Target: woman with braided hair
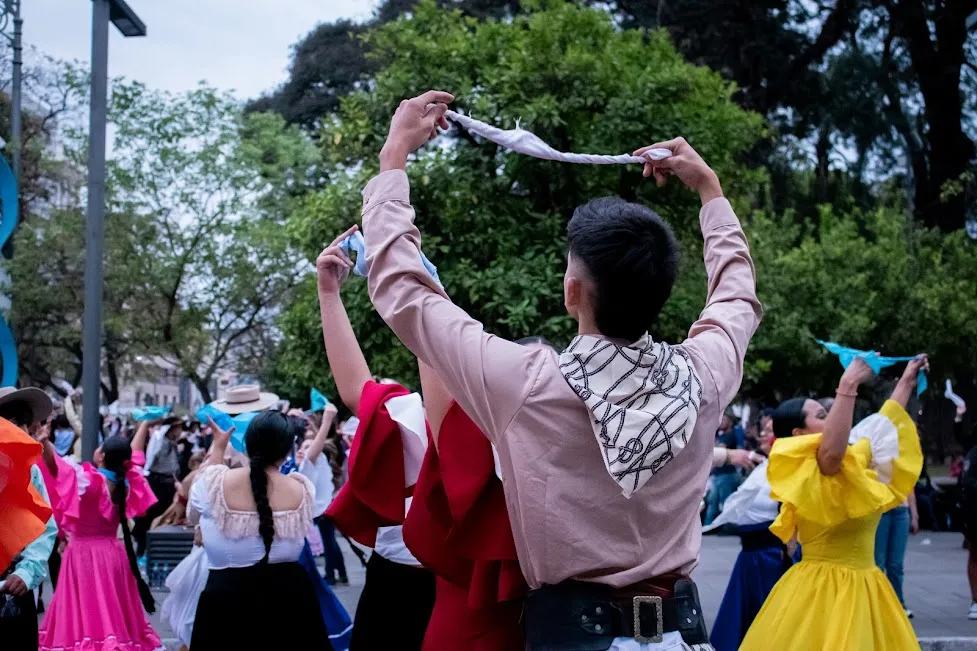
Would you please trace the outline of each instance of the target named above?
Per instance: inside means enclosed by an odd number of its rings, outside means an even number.
[[[260,411],[249,424],[244,438],[249,461],[247,468],[230,469],[218,462],[206,468],[190,490],[189,519],[199,524],[210,569],[206,587],[199,600],[191,642],[193,651],[232,648],[274,648],[282,644],[280,622],[297,620],[303,624],[293,629],[288,642],[292,648],[332,650],[310,577],[298,562],[305,543],[305,537],[312,525],[315,494],[313,485],[301,474],[282,475],[279,469],[293,449],[293,433],[287,416],[277,411]],[[210,454],[211,460],[222,459],[231,433],[217,430]],[[235,387],[238,391],[228,399],[252,398],[257,410],[266,408],[256,387]]]
[[[52,498],[63,513],[62,523],[69,541],[64,554],[58,587],[50,604],[39,634],[39,649],[46,650],[119,648],[129,651],[150,651],[163,646],[145,614],[156,611],[150,590],[138,571],[129,520],[144,513],[156,500],[142,472],[143,452],[133,449],[124,437],[114,436],[107,438],[94,454],[94,466],[87,463],[77,468],[59,464],[56,479],[57,492]],[[123,541],[118,540],[117,532],[121,524]]]

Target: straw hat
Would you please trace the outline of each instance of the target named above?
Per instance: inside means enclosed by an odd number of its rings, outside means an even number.
[[[52,400],[43,390],[33,387],[18,389],[11,387],[1,387],[0,392],[0,406],[16,403],[23,403],[31,410],[33,424],[43,421],[50,415],[53,408]]]
[[[212,403],[213,407],[225,413],[232,415],[265,410],[273,406],[280,399],[276,394],[261,392],[258,385],[239,385],[228,389],[225,398]]]

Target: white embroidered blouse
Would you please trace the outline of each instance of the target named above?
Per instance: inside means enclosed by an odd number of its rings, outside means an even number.
[[[223,483],[228,467],[222,465],[207,468],[194,483],[189,496],[188,518],[192,524],[198,522],[210,568],[214,570],[252,566],[264,558],[265,550],[259,531],[258,512],[233,510],[226,505]],[[269,555],[269,563],[293,562],[298,560],[303,548],[306,534],[312,526],[315,498],[315,488],[307,478],[298,473],[292,473],[289,477],[303,484],[304,494],[298,509],[274,512],[275,535]]]

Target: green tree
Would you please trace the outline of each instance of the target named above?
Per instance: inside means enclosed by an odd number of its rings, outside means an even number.
[[[919,227],[906,211],[886,209],[837,213],[824,206],[818,219],[797,224],[791,215],[753,214],[749,228],[758,278],[758,292],[765,309],[764,321],[751,345],[750,360],[754,373],[743,386],[746,393],[771,401],[799,393],[830,395],[841,371],[837,358],[826,353],[814,339],[834,340],[853,347],[878,350],[896,356],[930,353],[935,379],[948,376],[970,377],[977,360],[977,252],[961,230],[947,235]]]
[[[318,155],[311,143],[294,127],[287,127],[279,116],[264,114],[243,115],[240,105],[229,95],[203,85],[182,95],[153,91],[136,82],[114,83],[110,119],[117,133],[106,180],[111,192],[110,205],[122,213],[138,215],[147,227],[138,236],[139,271],[133,275],[133,292],[153,307],[140,316],[156,336],[156,346],[179,365],[207,402],[211,399],[211,385],[218,371],[246,362],[252,369],[272,341],[272,319],[304,271],[281,226],[294,198],[314,187]]]
[[[617,29],[607,13],[567,3],[549,3],[545,9],[506,21],[479,21],[423,1],[409,17],[388,24],[371,35],[369,44],[379,66],[370,92],[356,91],[342,98],[340,114],[329,118],[323,129],[324,158],[335,167],[329,186],[311,196],[288,224],[310,261],[339,232],[359,220],[360,190],[373,174],[390,118],[400,100],[434,86],[457,94],[459,108],[491,123],[511,127],[518,121],[561,150],[619,153],[681,133],[716,167],[728,190],[749,193],[759,177],[736,163],[738,154],[749,149],[763,131],[762,119],[739,108],[730,98],[735,89],[710,70],[686,63],[664,35]],[[456,129],[440,146],[430,146],[411,163],[412,200],[424,238],[424,250],[438,266],[452,300],[484,322],[490,331],[512,339],[535,333],[565,343],[573,331],[562,305],[565,226],[575,207],[592,198],[612,194],[652,205],[676,227],[688,249],[686,272],[655,333],[673,340],[682,338],[701,307],[705,291],[695,198],[683,188],[657,186],[641,178],[640,167],[573,167],[505,153],[493,145]],[[280,320],[284,340],[276,359],[277,388],[290,395],[300,395],[309,385],[328,386],[312,279]],[[363,282],[350,281],[345,294],[354,327],[375,372],[412,382],[414,361],[372,311]]]

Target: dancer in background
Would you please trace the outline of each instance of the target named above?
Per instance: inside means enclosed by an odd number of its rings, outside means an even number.
[[[282,475],[279,469],[293,448],[293,433],[287,417],[279,411],[260,411],[249,424],[244,438],[250,467],[231,470],[215,463],[202,472],[191,489],[189,511],[191,521],[199,522],[210,569],[206,586],[200,597],[190,645],[194,651],[218,649],[273,648],[281,645],[284,623],[298,621],[301,625],[289,627],[288,644],[294,648],[332,650],[311,580],[298,561],[304,547],[306,534],[312,524],[315,495],[313,484],[300,474]],[[255,386],[231,396],[239,402],[261,408],[262,398]],[[230,433],[217,431],[210,455],[215,459],[223,459]]]
[[[922,467],[922,454],[916,428],[905,408],[916,385],[918,372],[928,364],[924,355],[910,362],[890,398],[874,418],[885,419],[892,427],[864,428],[865,437],[849,446],[854,406],[859,386],[873,376],[873,370],[859,357],[844,370],[831,412],[825,418],[823,407],[812,399],[795,399],[781,405],[773,418],[777,441],[771,452],[767,474],[774,500],[782,502],[781,512],[770,529],[786,544],[795,534],[803,549],[803,559],[791,568],[775,586],[742,643],[742,651],[807,651],[811,649],[844,649],[852,651],[877,651],[919,649],[915,633],[889,581],[875,565],[873,551],[876,529],[883,512],[899,506],[914,487]]]
[[[133,440],[133,446],[122,436],[108,437],[94,453],[94,465],[85,462],[80,473],[60,467],[56,476],[58,501],[69,542],[64,552],[58,588],[50,603],[40,631],[40,650],[45,651],[92,648],[123,648],[129,651],[154,651],[163,645],[145,614],[155,612],[155,605],[149,589],[139,572],[128,520],[143,514],[157,501],[142,473],[144,432]],[[121,524],[123,541],[116,536]]]
[[[58,529],[50,509],[40,510],[51,503],[39,466],[32,462],[29,468],[30,482],[37,507],[35,513],[48,513],[42,533],[27,525],[24,530],[34,538],[23,548],[18,545],[9,552],[16,553],[12,563],[0,565],[0,605],[5,615],[0,617],[0,644],[12,651],[34,651],[38,647],[37,608],[33,591],[39,587],[48,573],[48,561],[55,547]],[[45,392],[35,388],[16,390],[9,386],[0,389],[0,422],[6,427],[15,426],[26,434],[42,429],[51,412],[52,404]],[[15,518],[0,512],[0,527],[18,527],[23,524]],[[0,465],[10,464],[14,461],[4,456],[0,461]],[[50,447],[49,428],[42,437]],[[41,451],[35,444],[28,447],[33,452]]]
[[[903,589],[904,562],[909,536],[919,533],[919,520],[914,490],[909,492],[905,501],[899,506],[884,513],[877,528],[875,543],[875,564],[885,573],[906,613],[907,617],[913,618],[913,611],[906,606]]]
[[[419,366],[426,419],[431,435],[416,482],[410,508],[403,520],[404,541],[411,553],[436,575],[435,601],[421,646],[426,651],[449,649],[488,651],[525,648],[521,617],[528,588],[521,574],[492,446],[428,367]],[[372,430],[357,436],[354,443],[357,464],[369,463],[369,474],[380,478],[416,464],[411,445],[406,445],[399,432]],[[335,323],[345,317],[336,309],[323,317],[330,344],[348,351],[360,349],[346,323]],[[335,243],[320,254],[319,271],[342,279],[350,261]],[[402,496],[402,486],[378,480],[368,486],[372,503],[394,502]],[[343,525],[370,524],[361,514],[331,511]],[[555,357],[557,351],[543,338],[531,337],[517,342],[528,347],[545,350]],[[333,373],[339,383],[346,369],[333,368]],[[354,471],[359,477],[359,464]]]
[[[796,541],[785,544],[768,529],[779,514],[779,504],[770,497],[771,488],[767,476],[768,461],[764,458],[726,502],[724,510],[703,532],[709,532],[724,527],[741,538],[742,549],[738,555],[709,639],[716,651],[737,651],[757,614],[776,583],[798,558]],[[763,455],[769,455],[775,439],[772,420],[768,419],[759,437],[759,448]]]
[[[338,243],[356,231],[355,226],[334,241],[317,259],[318,290],[324,341],[328,360],[341,400],[359,419],[359,426],[350,455],[348,481],[326,512],[338,529],[358,542],[374,548],[367,565],[366,580],[356,611],[350,647],[351,651],[395,648],[408,651],[421,649],[435,599],[434,574],[422,566],[404,544],[402,523],[411,503],[407,489],[415,483],[421,464],[426,427],[419,396],[392,382],[375,382],[350,325],[339,291],[348,276],[350,261],[338,248]],[[421,453],[412,457],[410,473],[405,469],[402,440],[413,441],[422,448]],[[398,603],[398,608],[390,609],[389,603]]]

